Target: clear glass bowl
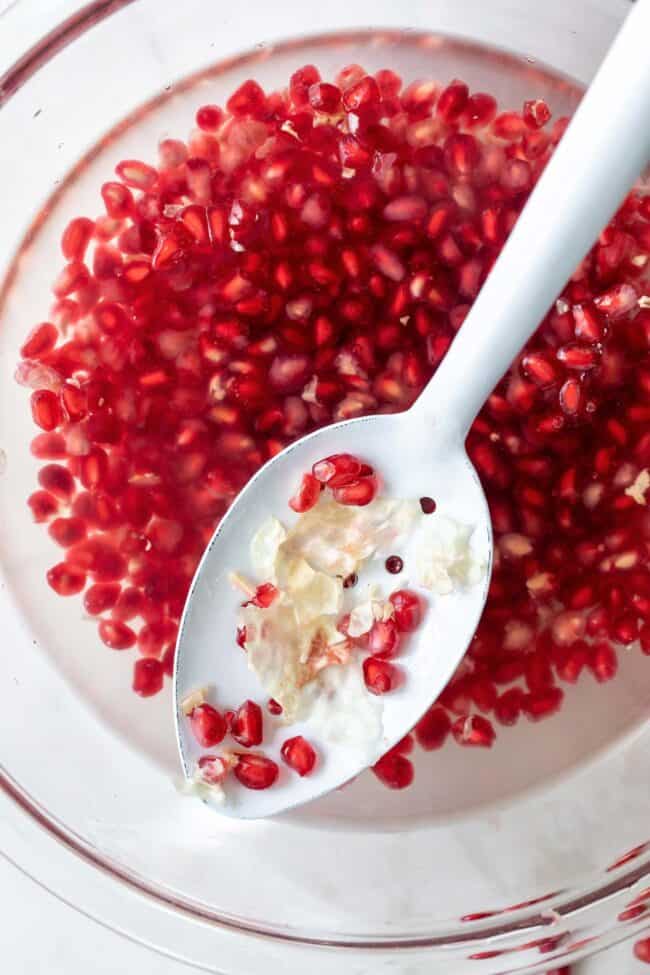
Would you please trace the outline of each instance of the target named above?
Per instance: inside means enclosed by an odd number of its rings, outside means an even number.
[[[619,916],[649,880],[648,815],[650,672],[639,653],[626,655],[619,678],[604,690],[586,682],[578,686],[561,713],[543,725],[504,730],[490,754],[451,748],[417,758],[416,785],[405,793],[388,793],[370,776],[300,812],[270,822],[236,823],[180,797],[169,691],[144,702],[130,692],[131,655],[106,652],[77,599],[61,600],[45,584],[44,572],[57,558],[46,533],[32,523],[24,502],[36,478],[27,395],[12,379],[20,345],[32,324],[47,317],[52,279],[60,264],[58,238],[71,215],[100,212],[96,189],[120,158],[153,156],[158,138],[188,131],[197,104],[220,101],[249,75],[273,89],[299,65],[313,61],[327,74],[354,60],[372,71],[390,64],[407,79],[464,77],[472,87],[495,92],[504,107],[519,107],[524,97],[545,97],[557,115],[572,111],[627,7],[625,0],[550,0],[539,6],[520,0],[410,1],[408,18],[393,0],[272,5],[251,1],[240,23],[226,6],[201,0],[162,5],[151,0],[83,5],[63,0],[44,13],[34,0],[19,0],[0,13],[0,64],[14,65],[0,81],[0,180],[4,216],[0,229],[0,607],[6,655],[0,678],[3,706],[0,847],[18,865],[67,901],[116,929],[204,969],[232,973],[251,970],[260,954],[290,974],[318,956],[319,971],[395,971],[395,951],[402,950],[410,971],[490,973],[543,970],[634,933],[648,922],[647,910]]]

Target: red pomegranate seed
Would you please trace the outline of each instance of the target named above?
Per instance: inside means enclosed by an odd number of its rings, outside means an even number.
[[[209,704],[204,703],[194,708],[189,716],[192,732],[198,743],[203,747],[210,748],[220,743],[226,735],[226,722],[222,714]]]
[[[522,116],[525,123],[529,128],[534,129],[542,128],[551,119],[551,112],[547,104],[541,99],[524,101]]]
[[[164,677],[164,670],[162,662],[152,657],[145,657],[136,661],[134,665],[132,687],[135,693],[142,697],[149,697],[155,695],[162,689]]]
[[[41,469],[38,476],[40,486],[60,500],[65,502],[69,501],[74,493],[74,481],[69,471],[60,465],[54,464],[48,464]]]
[[[101,620],[99,624],[99,632],[100,638],[105,645],[112,649],[119,650],[129,649],[135,645],[136,639],[136,635],[134,631],[125,624],[114,620]]]
[[[166,643],[175,636],[176,626],[168,621],[151,621],[141,628],[138,635],[137,642],[139,651],[143,656],[150,657],[158,657]]]
[[[287,765],[295,771],[302,777],[311,773],[316,763],[316,753],[312,745],[303,736],[296,736],[285,741],[282,746],[281,753],[283,759]]]
[[[421,509],[424,514],[431,514],[435,512],[437,506],[435,500],[429,497],[421,497],[420,500],[420,505]]]
[[[28,504],[32,511],[33,517],[35,522],[39,523],[47,521],[55,515],[59,509],[59,503],[56,497],[46,491],[35,491],[28,499]]]
[[[227,110],[236,117],[242,117],[263,118],[267,111],[267,101],[264,92],[257,82],[248,79],[232,94],[227,103]]]
[[[223,784],[230,770],[231,763],[222,756],[204,755],[198,759],[197,765],[200,781],[208,785],[219,786]]]
[[[618,661],[616,653],[610,644],[602,641],[591,646],[589,655],[588,666],[594,676],[599,683],[603,683],[613,679],[617,672],[618,668]]]
[[[650,656],[650,625],[644,623],[639,630],[639,637],[641,649],[644,654]]]
[[[321,491],[321,482],[316,479],[312,474],[305,474],[296,493],[289,501],[289,505],[295,512],[302,513],[312,508],[318,502]]]
[[[271,787],[277,779],[279,772],[277,764],[266,756],[258,753],[236,753],[237,762],[233,770],[235,776],[244,787],[255,790],[261,790]]]
[[[312,468],[312,473],[319,482],[327,485],[335,475],[344,476],[349,476],[353,479],[357,478],[361,470],[361,461],[349,454],[337,454],[315,463]]]
[[[171,644],[162,654],[161,661],[164,672],[167,676],[172,677],[174,670],[174,665],[176,646],[175,644]]]
[[[278,596],[279,590],[270,583],[264,583],[257,587],[255,595],[250,601],[251,604],[259,607],[260,608],[268,608]]]
[[[400,682],[400,671],[386,660],[370,656],[365,659],[363,665],[364,680],[367,688],[371,693],[378,695],[385,694],[396,688]]]
[[[395,623],[391,620],[385,621],[375,621],[369,633],[368,640],[368,649],[370,654],[376,657],[387,658],[392,658],[398,654],[401,640],[399,631]]]
[[[403,632],[411,632],[416,629],[420,624],[422,616],[422,609],[420,598],[413,592],[409,590],[398,590],[390,595],[389,599],[393,606],[395,622],[399,630]]]
[[[261,708],[254,701],[246,700],[235,713],[232,723],[231,730],[232,735],[238,743],[247,747],[251,747],[261,744],[263,737],[263,717]]]
[[[458,80],[454,80],[440,93],[436,108],[436,112],[445,122],[450,123],[456,121],[466,107],[469,95],[469,90],[466,84]]]
[[[66,446],[66,442],[63,436],[57,433],[44,433],[36,436],[31,442],[30,449],[32,454],[40,459],[56,460],[66,458],[67,454]]]
[[[120,594],[120,586],[116,583],[96,583],[89,587],[84,594],[84,607],[90,615],[98,615],[113,608]]]
[[[637,960],[643,963],[650,964],[650,938],[645,938],[636,942],[634,946],[634,955]]]
[[[51,352],[56,344],[59,335],[58,330],[55,325],[49,322],[45,322],[32,329],[20,350],[21,356],[25,359],[39,359],[44,357]]]
[[[143,596],[140,589],[129,587],[122,590],[112,610],[112,616],[116,619],[126,623],[140,614],[143,607]]]
[[[62,236],[61,243],[61,250],[66,260],[71,261],[82,261],[87,247],[94,231],[94,223],[88,219],[83,217],[79,217],[72,220],[67,226]]]
[[[522,707],[524,713],[531,721],[537,721],[545,718],[559,711],[565,693],[559,688],[553,686],[534,691],[524,696]]]
[[[337,488],[333,490],[334,499],[337,503],[348,506],[365,506],[373,500],[377,491],[377,484],[376,479],[373,475],[369,475]]]
[[[524,692],[517,686],[506,691],[497,698],[494,709],[495,716],[498,722],[503,725],[508,726],[516,724],[522,711],[525,697]]]
[[[218,129],[223,119],[223,112],[217,105],[204,105],[199,108],[196,113],[196,123],[202,130],[211,132]],[[183,161],[182,158],[179,163]]]
[[[69,596],[74,595],[82,591],[85,585],[86,577],[84,573],[62,562],[58,564],[48,571],[47,576],[47,580],[52,589],[60,596]]]
[[[399,574],[403,570],[404,564],[402,559],[398,556],[393,555],[387,558],[385,562],[385,569],[391,574]]]
[[[373,773],[385,786],[391,789],[401,789],[406,788],[412,784],[414,776],[414,769],[410,760],[403,755],[391,751],[378,760],[372,768]]]
[[[275,716],[279,715],[283,713],[283,709],[281,705],[275,699],[271,698],[267,703],[267,707],[270,713]]]
[[[82,540],[86,535],[86,524],[81,518],[73,517],[71,518],[58,518],[51,522],[48,530],[51,537],[62,547],[67,548]]]
[[[468,716],[462,716],[453,723],[451,730],[456,741],[461,745],[479,747],[491,747],[495,738],[494,728],[489,720],[479,715],[472,715]]]
[[[310,87],[308,93],[309,102],[316,111],[329,115],[334,113],[339,109],[341,100],[341,94],[340,90],[337,86],[327,83],[321,83],[317,82]]]
[[[122,160],[115,168],[116,173],[125,185],[137,189],[145,191],[150,190],[154,185],[158,177],[157,171],[152,167],[138,160]],[[114,216],[117,214],[109,212],[110,215]]]
[[[33,392],[31,398],[31,404],[32,416],[35,423],[44,430],[51,431],[57,428],[61,424],[63,417],[58,397],[54,392],[45,389]]]
[[[437,705],[427,711],[415,726],[414,732],[417,742],[423,749],[428,751],[440,748],[445,742],[451,730],[451,721],[446,711]]]

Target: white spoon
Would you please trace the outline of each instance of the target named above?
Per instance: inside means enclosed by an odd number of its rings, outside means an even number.
[[[348,781],[405,735],[446,685],[465,652],[480,619],[487,593],[492,552],[492,528],[483,490],[463,446],[469,427],[483,404],[650,158],[650,61],[647,46],[650,35],[650,0],[639,0],[621,30],[441,366],[415,404],[406,413],[358,418],[310,433],[267,463],[241,492],[218,527],[199,565],[184,612],[178,640],[174,688],[178,743],[185,774],[191,776],[201,752],[179,703],[199,686],[215,686],[214,704],[221,710],[236,706],[248,698],[264,703],[266,697],[255,673],[248,669],[246,654],[235,645],[236,618],[242,595],[233,589],[227,578],[232,569],[251,575],[249,544],[254,533],[270,514],[289,522],[293,516],[286,503],[304,474],[320,458],[343,451],[359,456],[384,475],[386,495],[395,498],[435,497],[439,511],[476,528],[473,542],[488,567],[483,584],[434,600],[399,663],[407,675],[402,687],[382,697],[384,735],[371,757],[321,739],[308,724],[283,725],[265,714],[264,752],[282,769],[275,785],[263,791],[246,790],[231,775],[226,784],[226,802],[208,799],[220,812],[234,817],[255,818],[275,814],[318,797]],[[301,733],[314,744],[321,758],[312,774],[301,778],[282,763],[279,750],[284,739]],[[379,570],[386,592],[399,587],[400,579]]]

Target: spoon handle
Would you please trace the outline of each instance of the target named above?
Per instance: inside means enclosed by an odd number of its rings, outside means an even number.
[[[550,306],[650,159],[650,0],[639,0],[628,16],[516,224],[497,261],[435,375],[413,408],[430,420],[437,420],[463,441],[478,411],[519,351],[542,320]]]

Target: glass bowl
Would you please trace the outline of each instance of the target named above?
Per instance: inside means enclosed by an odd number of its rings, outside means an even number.
[[[220,102],[250,75],[272,89],[303,63],[316,62],[325,76],[354,61],[373,71],[390,64],[406,79],[463,77],[471,87],[493,91],[504,107],[518,107],[525,97],[545,97],[556,115],[572,112],[628,6],[624,0],[563,2],[412,0],[407,17],[393,0],[269,5],[253,1],[240,22],[228,7],[198,0],[167,6],[148,0],[52,4],[45,13],[34,0],[19,0],[0,13],[0,67],[12,66],[0,80],[0,180],[5,208],[0,233],[0,610],[4,640],[0,847],[7,856],[60,897],[117,930],[207,971],[251,971],[260,955],[290,974],[316,958],[321,971],[396,971],[396,952],[403,954],[402,970],[488,973],[544,970],[633,934],[648,923],[648,834],[650,672],[641,654],[629,653],[607,691],[583,681],[562,711],[542,725],[505,729],[489,754],[451,747],[416,757],[416,783],[403,794],[385,791],[370,774],[304,810],[270,821],[238,824],[180,796],[169,683],[162,694],[144,701],[130,693],[132,654],[105,651],[78,598],[61,600],[45,585],[45,570],[57,560],[54,543],[30,518],[24,499],[33,489],[37,464],[27,448],[33,432],[25,390],[13,381],[19,348],[32,325],[48,316],[51,283],[60,266],[58,237],[72,215],[100,212],[97,189],[121,158],[154,156],[159,137],[187,132],[199,103]]]

